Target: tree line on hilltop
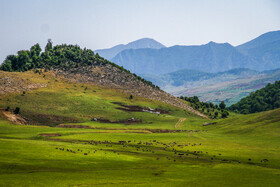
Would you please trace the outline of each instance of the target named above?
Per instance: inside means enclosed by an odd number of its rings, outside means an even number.
[[[17,52],[17,55],[8,55],[0,67],[0,70],[12,72],[22,72],[34,69],[42,68],[46,70],[50,70],[52,68],[61,68],[66,69],[77,68],[81,66],[110,64],[125,72],[130,73],[130,72],[122,67],[115,64],[107,60],[102,57],[97,53],[96,54],[91,50],[86,48],[82,49],[77,45],[67,45],[65,44],[53,46],[53,42],[49,39],[45,47],[45,51],[42,53],[42,49],[38,43],[34,45],[28,50],[22,50]],[[135,74],[133,74],[135,78],[154,88],[159,89],[159,87]]]

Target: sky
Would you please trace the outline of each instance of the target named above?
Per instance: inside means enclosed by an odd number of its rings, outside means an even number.
[[[167,46],[178,45],[200,45],[213,41],[219,43],[223,43],[227,42],[235,46],[246,42],[266,32],[280,30],[280,0],[0,0],[0,63],[4,60],[7,55],[16,54],[18,50],[29,49],[34,44],[39,43],[43,49],[48,39],[52,39],[54,44],[74,44],[94,50],[112,47],[118,44],[125,44],[141,38],[152,38]]]

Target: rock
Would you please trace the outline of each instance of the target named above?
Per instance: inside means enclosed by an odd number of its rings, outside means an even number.
[[[213,125],[217,123],[218,122],[207,123],[207,122],[202,125],[204,126]]]

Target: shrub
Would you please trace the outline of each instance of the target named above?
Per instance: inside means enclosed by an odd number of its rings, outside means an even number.
[[[19,114],[20,110],[19,106],[18,108],[17,106],[14,111],[14,114]]]

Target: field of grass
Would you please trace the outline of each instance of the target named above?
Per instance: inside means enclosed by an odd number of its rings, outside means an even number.
[[[31,121],[33,125],[21,125],[11,123],[0,114],[0,186],[279,186],[280,180],[280,109],[248,115],[233,115],[229,118],[216,120],[214,125],[202,126],[207,120],[198,117],[188,112],[159,102],[137,97],[130,100],[129,96],[118,91],[85,84],[74,84],[56,80],[48,73],[42,80],[42,75],[33,75],[30,71],[24,75],[33,81],[45,81],[49,86],[22,94],[12,94],[0,97],[0,106],[3,110],[8,106],[12,109],[20,106],[22,116]],[[144,107],[159,108],[169,113],[160,115],[144,112],[129,112],[118,109],[119,105],[111,102],[120,102],[130,105],[135,105]],[[93,117],[109,119],[115,121],[130,118],[142,119],[141,123],[126,124],[122,123],[102,123],[98,121],[91,121]],[[60,128],[58,124],[64,124],[65,126],[78,125],[85,128]]]

